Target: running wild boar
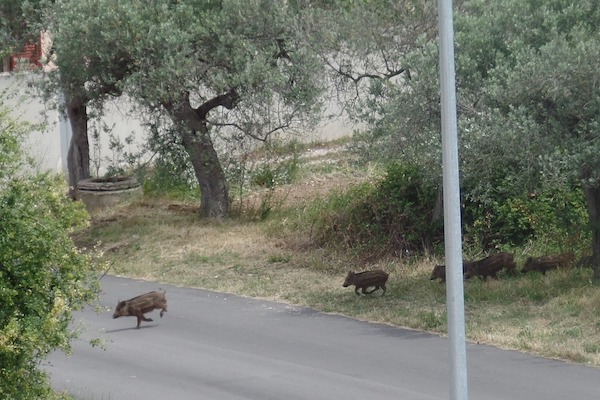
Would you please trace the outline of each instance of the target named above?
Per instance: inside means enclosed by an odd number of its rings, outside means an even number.
[[[374,270],[372,271],[366,271],[357,273],[350,271],[347,276],[343,285],[343,287],[347,287],[351,285],[355,285],[355,293],[360,296],[359,289],[362,289],[362,294],[370,294],[381,288],[383,290],[382,297],[386,291],[386,284],[389,274],[381,270]],[[370,287],[375,287],[370,292],[366,289]]]
[[[514,255],[510,253],[496,253],[485,258],[471,263],[464,275],[465,280],[475,276],[480,276],[485,282],[488,276],[490,276],[495,279],[497,279],[497,274],[504,268],[509,274],[514,275],[516,270],[516,264],[514,261]]]
[[[575,258],[573,254],[569,253],[565,253],[557,255],[545,256],[535,258],[529,257],[526,261],[521,271],[523,273],[531,271],[536,271],[540,272],[545,275],[547,271],[554,269],[561,268],[569,267],[573,265]]]
[[[160,316],[162,319],[164,312],[167,312],[167,308],[166,291],[151,291],[153,292],[146,293],[125,301],[119,301],[114,312],[113,317],[115,319],[119,317],[130,316],[137,316],[137,328],[139,329],[141,321],[145,321],[147,322],[154,321],[150,318],[146,318],[144,314],[155,309],[161,309]]]

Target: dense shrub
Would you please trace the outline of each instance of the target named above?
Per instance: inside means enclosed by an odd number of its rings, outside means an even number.
[[[58,349],[68,351],[75,334],[69,326],[72,319],[72,311],[79,309],[96,298],[98,291],[97,281],[93,275],[91,258],[80,253],[74,245],[70,235],[73,230],[87,221],[87,214],[81,204],[73,202],[66,197],[67,188],[63,178],[49,175],[28,173],[19,149],[23,127],[13,121],[0,109],[0,305],[0,399],[50,399],[53,394],[45,374],[39,367],[40,362],[51,352]]]
[[[402,255],[420,253],[431,248],[442,239],[442,221],[436,214],[438,194],[437,186],[425,180],[417,167],[406,165],[393,164],[388,166],[384,177],[376,184],[363,184],[345,193],[332,196],[317,218],[317,237],[319,242],[337,245],[341,244],[346,248],[353,250],[360,258],[373,259],[389,255]]]
[[[194,200],[200,197],[199,186],[195,178],[192,167],[182,162],[174,162],[163,157],[159,157],[150,168],[139,170],[140,177],[143,183],[144,194],[151,197],[173,198],[179,200]]]
[[[531,241],[536,241],[546,247],[548,252],[562,252],[569,251],[578,252],[590,239],[585,200],[581,189],[564,190],[557,189],[552,192],[528,193],[518,197],[507,197],[501,200],[500,193],[498,199],[485,205],[471,202],[466,204],[464,214],[465,239],[469,242],[473,243],[485,250],[494,248],[522,246]]]

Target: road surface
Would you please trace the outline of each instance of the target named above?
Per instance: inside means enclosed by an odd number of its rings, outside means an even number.
[[[52,355],[46,368],[51,373],[53,386],[60,390],[67,390],[78,399],[109,400],[161,399],[253,400],[330,400],[334,399],[405,400],[449,399],[447,338],[385,325],[358,321],[340,316],[319,313],[308,309],[203,290],[185,288],[106,276],[102,279],[103,293],[101,303],[109,309],[99,314],[89,310],[78,315],[84,329],[82,337],[74,343],[74,353],[70,358],[59,352]],[[494,400],[600,400],[600,369],[540,358],[483,345],[467,344],[469,399]],[[111,319],[116,302],[158,288],[166,289],[169,310],[161,320],[157,310],[147,314],[155,321],[142,323],[141,329],[135,329],[136,317]],[[104,339],[104,348],[89,346],[89,340],[96,337]],[[356,296],[356,301],[377,301]]]

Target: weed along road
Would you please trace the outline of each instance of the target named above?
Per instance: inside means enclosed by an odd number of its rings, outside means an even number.
[[[428,400],[449,398],[447,339],[433,335],[316,312],[302,308],[207,291],[111,277],[104,277],[101,302],[107,309],[99,314],[89,309],[78,315],[84,334],[75,342],[71,358],[59,352],[50,356],[48,367],[55,389],[70,391],[76,398],[100,400],[173,399],[235,400],[240,399],[273,400],[367,399],[372,400]],[[482,400],[529,400],[600,399],[600,370],[476,344],[468,344],[469,399]],[[168,309],[161,320],[158,310],[145,314],[154,322],[141,322],[141,329],[135,329],[136,317],[111,318],[117,301],[158,289],[166,290]],[[347,295],[376,308],[379,297],[363,298],[349,291]],[[104,342],[103,347],[91,347],[89,340],[100,337]]]

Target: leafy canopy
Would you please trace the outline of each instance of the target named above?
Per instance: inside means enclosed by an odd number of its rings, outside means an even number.
[[[578,186],[597,187],[600,182],[600,149],[598,145],[600,105],[599,38],[600,6],[593,0],[574,2],[562,0],[506,0],[491,2],[484,0],[471,0],[460,3],[456,16],[456,55],[461,167],[461,190],[467,210],[466,220],[470,224],[480,224],[493,233],[510,226],[514,227],[524,220],[515,213],[508,216],[498,208],[504,203],[538,199],[558,193],[567,194]],[[359,105],[357,111],[370,126],[361,143],[364,154],[387,160],[399,159],[418,165],[434,181],[439,181],[441,174],[439,124],[438,48],[436,40],[424,40],[421,46],[408,54],[403,65],[411,72],[396,81],[376,82],[371,85],[369,97]],[[489,221],[488,216],[505,215],[508,219]],[[530,221],[523,225],[522,233],[532,228]],[[511,235],[501,235],[510,241]]]

